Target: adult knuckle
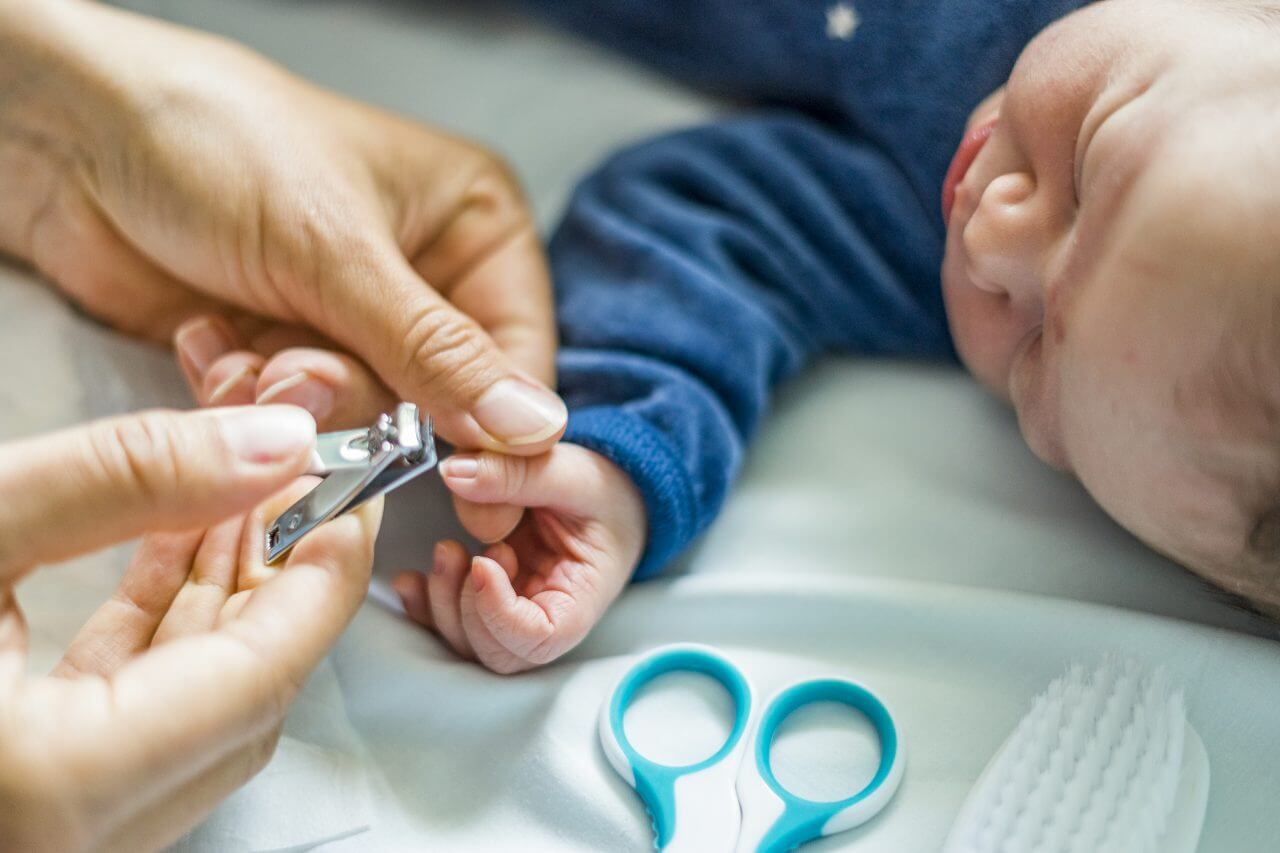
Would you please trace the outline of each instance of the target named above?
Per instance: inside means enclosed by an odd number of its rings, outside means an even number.
[[[473,322],[459,314],[449,306],[443,303],[426,309],[414,321],[405,337],[404,374],[417,378],[419,384],[429,389],[466,393],[478,390],[476,379],[477,366],[486,358],[488,352],[480,332]]]
[[[498,201],[523,203],[523,196],[516,174],[504,158],[487,148],[477,147],[473,149],[473,162],[472,175],[469,186],[474,197],[485,197]]]
[[[175,452],[167,435],[155,418],[142,416],[111,421],[91,429],[88,436],[88,463],[95,467],[105,481],[131,489],[146,499],[157,499],[176,478]]]
[[[500,226],[502,231],[514,231],[533,223],[532,217],[519,181],[511,167],[501,157],[485,149],[476,149],[473,165],[463,196],[465,206],[482,211],[489,220]]]

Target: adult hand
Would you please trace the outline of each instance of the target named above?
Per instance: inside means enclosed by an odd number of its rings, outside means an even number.
[[[525,454],[541,453],[559,437],[567,416],[562,402],[550,390],[555,341],[549,280],[536,231],[513,178],[493,155],[468,143],[315,88],[237,45],[82,0],[0,0],[0,250],[27,260],[91,313],[124,330],[167,342],[182,322],[203,313],[230,316],[230,325],[204,320],[185,327],[179,341],[184,368],[200,390],[219,356],[242,344],[252,350],[242,367],[287,347],[337,345],[367,363],[395,396],[416,402],[432,413],[438,431],[455,445]],[[381,388],[365,381],[358,387],[313,385],[314,393],[331,392],[330,411],[369,413]]]
[[[278,406],[184,414],[154,413],[116,420],[0,448],[0,848],[8,850],[154,849],[176,839],[264,765],[273,751],[284,710],[360,604],[367,585],[381,502],[327,524],[297,545],[281,569],[262,566],[263,524],[309,486],[300,480],[249,515],[233,518],[304,471],[314,443],[314,422],[300,409]],[[25,676],[26,627],[12,588],[36,564],[62,559],[157,529],[142,545],[115,594],[87,623],[49,677]]]

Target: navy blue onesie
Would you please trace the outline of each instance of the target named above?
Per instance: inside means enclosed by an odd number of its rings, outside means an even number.
[[[743,116],[656,139],[617,154],[579,186],[550,246],[563,349],[559,358],[560,389],[571,411],[566,439],[602,453],[628,473],[645,497],[650,538],[636,578],[653,575],[692,541],[716,516],[775,387],[825,352],[955,359],[943,309],[939,274],[945,237],[939,205],[944,175],[971,109],[1006,80],[1021,49],[1045,26],[1082,4],[1080,0],[645,0],[521,0],[535,13],[680,78],[752,106]]]

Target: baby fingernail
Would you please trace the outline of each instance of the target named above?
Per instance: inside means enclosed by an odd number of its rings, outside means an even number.
[[[332,413],[336,400],[334,391],[326,384],[306,373],[301,372],[279,381],[269,387],[258,395],[257,400],[258,404],[271,403],[282,403],[300,407],[307,410],[318,420],[323,420]]]
[[[510,445],[534,444],[555,435],[566,423],[567,411],[562,400],[548,389],[514,378],[500,380],[486,392],[475,405],[471,414],[483,429],[496,439]]]
[[[454,479],[474,479],[479,473],[479,461],[475,457],[455,455],[444,460],[440,466],[442,476]]]
[[[188,321],[177,329],[174,339],[175,349],[197,377],[202,379],[216,360],[233,349],[233,344],[219,327],[209,317],[199,317]]]
[[[316,438],[316,423],[309,413],[297,407],[280,405],[260,407],[256,406],[224,409],[217,412],[217,422],[223,439],[232,452],[240,459],[254,464],[267,464],[289,459],[314,446]]]
[[[443,572],[445,557],[445,550],[443,544],[437,544],[433,550],[433,554],[432,573],[437,575]]]

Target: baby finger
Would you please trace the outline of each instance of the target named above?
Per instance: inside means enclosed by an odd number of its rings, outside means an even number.
[[[467,575],[468,557],[466,550],[460,543],[451,540],[438,543],[433,556],[433,567],[426,584],[426,589],[431,611],[431,617],[437,632],[460,656],[470,659],[474,657],[474,652],[463,628],[460,606],[462,587]]]

